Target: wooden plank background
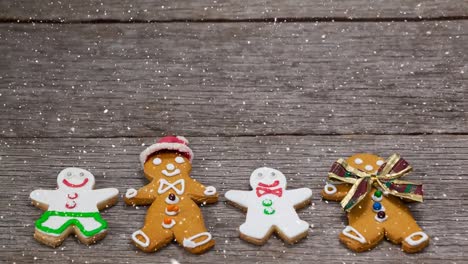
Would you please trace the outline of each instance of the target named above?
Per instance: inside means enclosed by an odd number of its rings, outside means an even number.
[[[79,22],[86,21],[106,20],[117,21],[159,21],[192,20],[196,21],[205,20],[270,20],[275,18],[280,19],[326,20],[401,19],[417,20],[422,19],[464,19],[468,14],[468,0],[427,0],[423,1],[403,0],[388,1],[384,0],[329,0],[315,1],[293,0],[203,0],[196,1],[186,0],[173,1],[169,0],[124,0],[103,2],[91,0],[52,0],[47,2],[23,0],[2,0],[0,4],[0,18],[7,20],[18,20]]]
[[[467,100],[468,42],[467,1],[365,1],[229,1],[116,1],[109,3],[94,1],[6,1],[0,1],[0,121],[0,217],[0,263],[84,263],[169,263],[172,258],[182,263],[298,263],[309,262],[338,263],[361,262],[392,263],[466,263],[468,214],[467,205],[468,104]],[[215,185],[222,194],[229,189],[248,189],[248,177],[255,168],[266,165],[282,170],[290,180],[289,188],[310,187],[314,192],[312,205],[300,211],[301,218],[312,224],[309,237],[291,247],[274,237],[264,246],[254,246],[239,239],[237,228],[246,219],[242,212],[225,204],[225,200],[202,209],[208,226],[218,243],[214,249],[200,256],[194,256],[173,244],[154,254],[140,253],[129,241],[130,234],[142,225],[146,209],[125,206],[122,201],[102,214],[110,225],[109,235],[100,243],[87,247],[71,238],[54,250],[33,240],[34,222],[42,212],[30,204],[29,193],[36,188],[54,188],[57,173],[68,165],[87,168],[97,176],[97,188],[117,187],[123,194],[127,188],[146,184],[138,163],[138,154],[160,136],[173,133],[187,136],[195,153],[193,176],[207,185]],[[410,205],[415,217],[432,239],[430,246],[419,254],[409,255],[401,252],[399,246],[384,242],[370,252],[355,254],[340,244],[337,235],[347,223],[339,204],[320,200],[320,194],[329,167],[335,159],[363,151],[378,153],[385,157],[395,152],[401,153],[416,169],[407,178],[425,183],[425,203]]]

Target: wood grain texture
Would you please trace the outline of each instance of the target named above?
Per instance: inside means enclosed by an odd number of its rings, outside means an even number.
[[[240,210],[224,204],[224,196],[219,203],[202,209],[208,226],[217,241],[215,248],[202,256],[190,255],[174,244],[169,246],[154,254],[145,254],[138,251],[129,242],[129,235],[142,225],[146,211],[144,207],[137,209],[125,206],[121,199],[115,207],[104,211],[103,215],[110,225],[109,235],[98,244],[88,247],[80,244],[73,238],[69,238],[60,248],[54,249],[38,244],[33,238],[34,222],[42,213],[30,204],[29,193],[36,188],[54,188],[57,173],[66,166],[78,166],[88,169],[96,175],[96,188],[117,187],[122,194],[127,188],[142,186],[146,182],[139,167],[138,155],[144,148],[141,143],[151,144],[155,138],[99,138],[85,139],[63,138],[55,139],[13,138],[0,140],[0,146],[2,191],[0,195],[0,238],[4,247],[0,247],[0,259],[2,263],[48,263],[54,258],[54,262],[97,263],[168,263],[172,257],[183,263],[279,263],[341,262],[406,263],[440,263],[463,262],[467,259],[464,250],[468,245],[466,230],[468,223],[467,200],[468,136],[451,135],[403,136],[386,135],[382,136],[272,136],[248,137],[189,137],[195,156],[192,175],[203,183],[213,185],[223,194],[230,189],[247,190],[249,174],[257,167],[266,165],[282,170],[289,179],[288,188],[310,187],[313,191],[313,205],[300,211],[300,216],[313,225],[308,238],[293,246],[285,245],[276,238],[271,238],[265,246],[258,247],[239,240],[237,228],[245,220],[245,216]],[[425,187],[425,203],[410,205],[415,217],[432,239],[431,245],[421,253],[413,255],[403,254],[397,246],[384,242],[372,251],[355,255],[339,243],[337,236],[346,223],[344,214],[337,203],[322,201],[319,193],[323,186],[328,168],[336,159],[367,150],[387,156],[395,152],[402,154],[416,169],[407,176],[407,180],[422,181]]]
[[[467,133],[468,89],[467,85],[468,57],[466,50],[468,21],[411,23],[289,23],[279,24],[257,23],[71,24],[0,24],[0,52],[5,56],[0,62],[0,137],[132,137],[155,136],[170,133],[187,134],[193,136],[294,135],[331,134],[374,134]]]
[[[186,0],[180,1],[162,0],[153,1],[147,0],[96,1],[92,0],[53,0],[46,3],[40,1],[18,0],[2,0],[0,4],[0,19],[17,20],[50,20],[70,22],[77,21],[111,20],[126,21],[159,21],[190,20],[240,20],[274,18],[298,18],[319,19],[324,18],[347,19],[398,19],[443,18],[468,16],[468,0],[428,0],[424,1],[402,0],[387,1],[383,0],[326,0],[314,1],[292,0],[251,0],[247,1],[225,0],[202,0],[196,1]]]

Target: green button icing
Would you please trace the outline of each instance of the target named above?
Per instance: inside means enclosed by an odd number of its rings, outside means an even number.
[[[262,201],[262,205],[268,207],[272,206],[273,202],[271,199],[266,199]]]
[[[269,215],[273,215],[275,213],[275,209],[274,209],[270,207],[266,207],[265,209],[264,207],[264,214]]]

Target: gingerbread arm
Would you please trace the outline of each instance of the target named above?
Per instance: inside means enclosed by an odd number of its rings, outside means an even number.
[[[125,195],[124,198],[125,203],[129,205],[150,205],[157,197],[157,189],[154,185],[153,183],[150,183],[145,186],[141,188],[138,190],[131,188],[127,190]]]
[[[302,205],[306,203],[311,200],[312,194],[312,190],[308,188],[299,188],[301,189],[287,190],[285,192],[285,198],[292,203],[294,207]]]
[[[194,179],[188,179],[186,183],[186,188],[189,195],[196,203],[214,203],[218,201],[218,194],[215,187],[211,186],[206,187],[202,184]]]
[[[323,198],[327,200],[336,201],[340,201],[345,197],[352,186],[353,185],[347,184],[337,184],[327,183],[324,187],[321,193]]]
[[[227,200],[243,208],[248,208],[249,204],[252,200],[250,196],[251,196],[252,191],[251,191],[231,190],[227,192],[226,192],[225,196]]]
[[[30,197],[32,200],[34,205],[42,209],[44,209],[46,210],[50,202],[52,198],[53,200],[54,193],[58,191],[56,190],[33,190],[35,191],[31,192]]]
[[[105,208],[106,206],[110,206],[114,205],[117,201],[118,191],[116,188],[105,188],[103,189],[92,190],[91,193],[91,197],[92,197],[96,200],[97,206],[100,210]]]

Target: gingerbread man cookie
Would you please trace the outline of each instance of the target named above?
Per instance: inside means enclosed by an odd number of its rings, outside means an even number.
[[[326,184],[321,194],[326,200],[341,201],[342,206],[347,213],[349,224],[339,235],[340,240],[348,247],[357,252],[369,250],[378,244],[384,237],[396,244],[402,244],[402,250],[408,253],[418,252],[429,244],[429,237],[418,225],[403,201],[415,201],[422,202],[422,185],[397,179],[411,171],[411,166],[396,153],[387,160],[372,154],[356,154],[345,160],[341,159],[334,163],[329,173],[329,180],[334,183]]]
[[[190,177],[193,154],[188,145],[188,141],[184,137],[176,136],[167,136],[150,146],[140,154],[140,159],[146,178],[151,182],[138,190],[132,189],[127,190],[125,197],[125,202],[130,205],[150,205],[143,228],[132,234],[132,240],[137,247],[146,252],[153,252],[169,243],[174,239],[189,252],[199,254],[213,247],[215,243],[205,226],[202,214],[198,204],[207,203],[215,203],[219,199],[215,188],[211,186],[206,187]]]
[[[34,205],[46,211],[35,223],[35,232],[34,237],[39,241],[50,246],[55,247],[59,246],[65,238],[74,233],[83,244],[91,244],[105,237],[107,230],[107,224],[98,211],[111,206],[117,202],[118,189],[112,188],[100,189],[94,190],[95,178],[89,171],[78,168],[66,168],[60,172],[57,178],[58,188],[55,190],[34,190],[30,195]]]
[[[250,177],[250,184],[253,190],[249,191],[231,190],[225,194],[225,198],[240,208],[247,210],[247,215],[245,223],[240,226],[240,237],[245,240],[255,244],[261,245],[266,242],[273,232],[276,232],[282,239],[291,244],[294,243],[307,236],[309,224],[298,217],[296,209],[304,207],[311,202],[312,191],[307,188],[303,188],[291,190],[286,190],[286,177],[279,171],[271,168],[263,167],[255,170]]]

